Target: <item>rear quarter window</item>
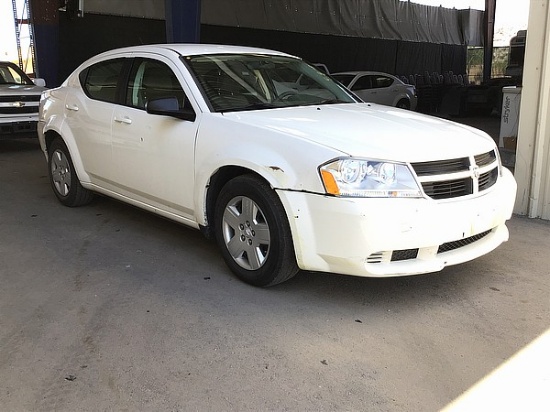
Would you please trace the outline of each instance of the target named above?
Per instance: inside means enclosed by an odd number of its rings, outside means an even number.
[[[114,103],[117,101],[117,87],[124,65],[125,59],[117,59],[102,62],[92,65],[80,73],[80,79],[81,85],[88,97],[97,100]]]
[[[373,88],[381,88],[388,87],[392,85],[394,81],[393,79],[385,76],[375,76],[377,77],[373,77]]]

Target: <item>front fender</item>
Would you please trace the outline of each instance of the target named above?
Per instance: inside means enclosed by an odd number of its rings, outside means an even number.
[[[204,224],[204,218],[206,207],[206,193],[211,177],[223,167],[232,166],[243,168],[255,173],[267,181],[273,189],[280,190],[303,191],[318,193],[325,193],[318,171],[318,166],[329,160],[342,154],[338,151],[280,131],[239,123],[221,116],[211,116],[201,123],[195,147],[195,202],[196,217],[200,224]]]

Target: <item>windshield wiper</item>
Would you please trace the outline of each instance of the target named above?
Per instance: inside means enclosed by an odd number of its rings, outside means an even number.
[[[259,103],[254,103],[249,105],[238,107],[229,108],[229,109],[220,110],[220,112],[229,112],[242,111],[255,110],[268,109],[280,107],[269,103],[257,102]]]
[[[331,98],[333,99],[326,99],[322,100],[319,102],[315,103],[315,105],[328,104],[349,103],[349,102],[335,98]]]

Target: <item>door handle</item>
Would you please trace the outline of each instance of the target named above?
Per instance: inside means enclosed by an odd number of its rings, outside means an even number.
[[[67,110],[74,111],[78,111],[79,109],[77,105],[71,104],[66,104],[65,107]]]
[[[115,117],[114,120],[115,122],[125,124],[132,124],[132,120],[130,118],[126,117],[118,118],[120,117]]]

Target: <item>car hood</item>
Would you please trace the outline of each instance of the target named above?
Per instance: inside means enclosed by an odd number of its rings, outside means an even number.
[[[494,149],[496,143],[485,133],[476,129],[445,120],[413,112],[380,105],[366,103],[364,104],[339,104],[225,113],[224,117],[256,127],[266,129],[297,138],[306,139],[331,148],[351,156],[376,158],[408,162],[416,162],[461,157],[484,153]]]
[[[2,84],[0,87],[0,96],[7,96],[30,95],[40,95],[43,91],[47,90],[46,88],[34,85],[22,85],[6,84]]]

